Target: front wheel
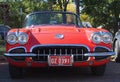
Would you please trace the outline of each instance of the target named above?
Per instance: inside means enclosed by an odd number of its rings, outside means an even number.
[[[99,66],[95,66],[91,67],[91,71],[93,75],[103,76],[106,68],[106,64]]]
[[[23,72],[22,68],[14,66],[10,64],[9,65],[9,73],[11,78],[13,78],[13,79],[22,77]]]

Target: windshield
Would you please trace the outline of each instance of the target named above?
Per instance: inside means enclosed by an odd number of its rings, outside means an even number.
[[[34,12],[36,13],[29,14],[26,18],[24,23],[24,27],[26,27],[34,25],[62,25],[60,24],[69,25],[73,25],[80,26],[81,28],[82,25],[80,21],[78,16],[77,15],[72,13],[58,12]]]

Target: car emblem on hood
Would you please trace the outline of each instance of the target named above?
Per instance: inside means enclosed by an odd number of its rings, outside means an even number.
[[[62,34],[56,34],[55,37],[59,39],[63,39],[64,37],[64,35]]]

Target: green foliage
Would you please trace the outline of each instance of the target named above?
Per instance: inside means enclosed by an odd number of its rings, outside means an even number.
[[[83,16],[81,16],[83,21],[85,21],[90,20],[90,21],[94,27],[101,26],[99,25],[105,26],[106,29],[108,29],[114,33],[118,30],[118,28],[117,24],[119,20],[120,10],[120,0],[81,0],[83,1],[82,5],[83,3],[83,8],[82,12]],[[10,16],[9,22],[9,26],[11,26],[13,28],[18,28],[22,27],[21,24],[22,23],[24,18],[27,14],[32,12],[34,11],[51,10],[57,10],[66,11],[67,7],[67,6],[71,0],[46,0],[48,1],[40,0],[19,0],[21,1],[11,2],[6,3],[8,4],[10,8],[9,9],[9,18]],[[1,18],[3,14],[1,13],[3,12],[1,8],[0,11],[0,23],[4,23],[4,19],[3,21],[2,18]],[[22,15],[20,11],[20,10],[22,9]]]
[[[23,1],[10,2],[6,3],[8,4],[10,8],[9,9],[9,18],[10,16],[9,22],[9,26],[11,26],[13,28],[18,28],[22,27],[22,23],[24,19],[27,14],[32,12],[35,11],[48,10],[49,8],[48,7],[48,3],[42,0],[21,0]],[[4,20],[0,20],[0,23],[4,23]],[[0,15],[1,17],[1,12]],[[22,13],[21,11],[22,9]]]
[[[60,8],[60,10],[67,11],[67,6],[70,0],[58,0],[58,4]]]
[[[9,2],[4,2],[7,3],[9,6],[9,13],[6,15],[9,15],[9,20],[8,25],[13,28],[20,28],[22,27],[22,23],[26,15],[29,13],[36,11],[51,10],[51,11],[54,10],[60,10],[64,11],[62,10],[66,11],[67,5],[69,1],[70,0],[50,0],[44,1],[46,0],[19,0],[15,1]],[[0,19],[0,23],[4,24],[3,23],[7,20],[5,20],[1,18]],[[0,8],[0,16],[3,17],[2,11]]]
[[[120,0],[83,0],[84,8],[82,12],[83,13],[85,13],[89,15],[93,20],[93,25],[96,26],[96,27],[101,25],[106,27],[106,29],[110,29],[109,30],[114,32],[114,33],[118,30],[118,26],[117,24],[119,20],[120,6]]]
[[[0,40],[0,55],[3,55],[5,53],[6,49],[5,44],[6,44],[4,40]]]

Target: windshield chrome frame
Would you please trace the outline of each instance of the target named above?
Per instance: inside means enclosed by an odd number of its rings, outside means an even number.
[[[38,14],[41,13],[39,14],[50,13],[56,13],[60,14],[58,13],[63,14],[70,14],[75,15],[76,19],[76,23],[75,26],[79,27],[83,27],[82,23],[80,19],[79,15],[76,14],[71,12],[67,12],[55,11],[38,11],[40,12],[35,12],[28,14],[25,18],[23,25],[24,28],[29,27],[25,25],[27,24],[25,23],[28,18],[29,17],[34,14]]]

